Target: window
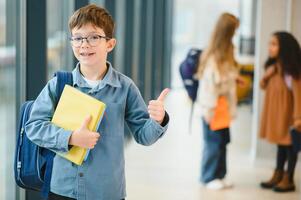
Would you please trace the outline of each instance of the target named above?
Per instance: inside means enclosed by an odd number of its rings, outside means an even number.
[[[13,172],[13,164],[15,140],[15,131],[16,121],[15,117],[16,109],[15,111],[16,99],[16,35],[16,23],[17,15],[16,11],[15,0],[0,0],[0,74],[0,123],[0,156],[1,160],[0,171],[0,199],[16,199],[14,176]]]
[[[174,16],[173,39],[173,48],[174,46],[172,61],[172,88],[182,88],[182,82],[180,77],[178,68],[180,63],[184,59],[189,48],[194,47],[203,49],[207,46],[212,31],[220,14],[224,12],[229,12],[235,15],[235,16],[239,16],[239,0],[219,0],[215,1],[207,0],[202,1],[186,0],[176,0],[175,3]],[[236,44],[239,38],[234,38],[234,43]]]
[[[52,78],[55,71],[60,70],[70,70],[74,68],[72,49],[69,40],[70,35],[68,27],[68,21],[73,12],[74,6],[74,1],[66,0],[48,0],[47,3],[47,61],[48,65],[47,67],[48,75],[48,79]]]

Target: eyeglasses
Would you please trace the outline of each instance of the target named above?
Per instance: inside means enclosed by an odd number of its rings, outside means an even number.
[[[72,36],[70,39],[72,46],[77,48],[81,46],[83,44],[84,38],[90,46],[94,47],[98,45],[101,39],[103,39],[110,40],[111,38],[104,36],[98,35],[94,34],[96,35],[91,35],[86,37],[76,36]]]

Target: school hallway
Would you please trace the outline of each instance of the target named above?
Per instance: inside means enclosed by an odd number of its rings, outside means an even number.
[[[170,92],[166,102],[166,108],[170,116],[170,124],[165,136],[152,146],[146,147],[140,145],[132,141],[126,148],[126,167],[127,189],[127,199],[132,200],[220,200],[292,200],[297,200],[301,199],[300,189],[301,175],[300,171],[301,167],[300,158],[296,168],[296,173],[295,180],[297,191],[289,193],[281,194],[268,190],[264,190],[259,187],[260,181],[269,179],[274,168],[276,148],[270,145],[269,148],[257,151],[259,156],[253,164],[250,156],[251,142],[251,116],[252,114],[250,105],[240,105],[238,111],[238,117],[232,125],[231,142],[228,146],[228,168],[227,179],[235,184],[233,188],[219,191],[214,191],[206,190],[199,182],[199,173],[202,144],[200,128],[200,116],[196,108],[194,112],[193,121],[192,134],[188,134],[188,121],[190,109],[190,103],[185,93],[184,89],[175,89]]]
[[[114,69],[131,78],[140,91],[147,104],[149,100],[156,98],[166,86],[172,89],[165,102],[166,108],[170,116],[169,128],[164,136],[152,146],[141,146],[132,140],[125,145],[125,166],[127,195],[126,200],[261,200],[301,200],[301,155],[296,168],[295,180],[297,191],[283,194],[261,189],[258,183],[269,179],[274,171],[277,147],[257,138],[255,133],[259,122],[259,114],[262,110],[264,93],[260,90],[259,83],[264,74],[264,64],[268,57],[268,50],[271,34],[281,31],[292,33],[301,44],[301,0],[171,0],[128,1],[124,0],[47,0],[43,1],[31,0],[0,0],[0,133],[0,158],[2,162],[0,169],[0,200],[43,200],[38,192],[23,189],[16,184],[14,167],[16,163],[23,168],[25,164],[21,165],[15,161],[16,156],[15,151],[18,144],[17,137],[22,134],[17,131],[21,105],[28,100],[35,100],[56,71],[72,71],[80,60],[80,68],[86,65],[75,54],[78,47],[74,41],[75,37],[90,48],[105,48],[97,42],[111,43],[109,37],[115,38],[117,42],[115,48],[110,48],[105,51],[88,51],[81,55],[92,59],[96,55],[94,64],[88,65],[98,68],[98,63],[110,62]],[[232,125],[231,142],[228,146],[227,161],[228,171],[226,179],[234,183],[234,188],[220,191],[208,191],[200,182],[200,166],[203,146],[199,105],[194,108],[192,134],[188,133],[188,123],[191,104],[183,88],[183,82],[179,74],[179,68],[191,48],[205,50],[210,46],[217,21],[225,12],[240,20],[232,40],[235,59],[240,67],[240,73],[246,78],[248,86],[239,93],[253,102],[253,107],[249,104],[239,105],[237,118]],[[109,18],[110,26],[94,26],[104,30],[96,33],[88,31],[75,35],[69,25],[70,17],[79,9],[92,3],[109,12],[104,16]],[[108,101],[108,108],[113,109],[121,107],[116,101]],[[107,185],[100,184],[100,191],[89,192],[93,194],[98,193]],[[77,183],[71,192],[78,193]],[[101,82],[103,73],[96,78]],[[107,120],[114,125],[116,125],[115,120]],[[101,101],[111,95],[100,97]],[[105,86],[110,86],[109,81],[105,81]],[[104,128],[110,132],[110,125]],[[106,23],[100,19],[99,24]],[[106,54],[100,57],[97,53]],[[56,144],[64,140],[58,139]],[[48,143],[44,139],[40,142]],[[116,147],[110,143],[109,147]],[[86,200],[100,200],[96,198]],[[93,15],[97,20],[98,15]]]

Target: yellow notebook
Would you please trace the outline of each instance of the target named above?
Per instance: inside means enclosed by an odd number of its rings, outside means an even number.
[[[65,129],[73,131],[79,128],[82,124],[87,116],[91,115],[91,120],[89,124],[88,129],[92,131],[96,131],[104,113],[106,106],[104,103],[66,84],[61,96],[55,111],[51,122],[56,125]],[[78,146],[74,146],[66,153],[61,153],[55,152],[59,155],[65,158],[78,165],[81,165],[85,158],[87,153],[87,149]]]

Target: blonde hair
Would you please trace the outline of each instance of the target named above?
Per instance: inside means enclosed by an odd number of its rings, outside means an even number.
[[[239,25],[239,20],[233,15],[229,13],[223,13],[219,18],[216,25],[210,40],[209,47],[205,50],[200,59],[198,68],[196,76],[200,79],[202,75],[207,63],[209,58],[213,57],[217,65],[220,72],[223,65],[227,63],[232,66],[236,66],[236,63],[234,57],[232,38],[236,30]]]

